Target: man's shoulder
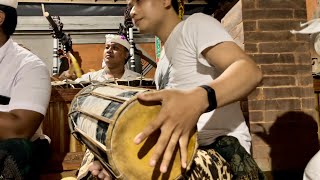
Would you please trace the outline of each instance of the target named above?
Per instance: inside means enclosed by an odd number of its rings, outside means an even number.
[[[210,22],[219,23],[219,21],[212,16],[202,13],[195,13],[191,15],[185,20],[185,25],[193,26],[198,25],[200,25],[204,23]]]
[[[13,57],[14,55],[16,60],[21,62],[21,64],[25,64],[32,63],[39,65],[44,66],[45,64],[39,57],[29,50],[28,50],[14,42],[13,45],[13,51],[14,49],[13,55]]]
[[[126,71],[128,75],[140,77],[142,75],[138,73],[129,69],[126,69]]]

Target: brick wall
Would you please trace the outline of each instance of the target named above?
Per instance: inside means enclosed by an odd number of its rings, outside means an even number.
[[[275,179],[286,179],[290,176],[299,179],[306,164],[312,156],[318,149],[317,127],[318,115],[315,109],[315,103],[310,52],[309,35],[293,35],[288,31],[294,29],[300,29],[300,22],[306,22],[306,2],[302,0],[291,1],[287,0],[242,0],[233,7],[221,21],[239,45],[257,62],[264,74],[264,79],[260,86],[253,92],[249,95],[248,100],[242,101],[242,107],[247,120],[249,121],[253,140],[252,154],[259,165],[264,171],[272,171]],[[288,172],[284,176],[276,172]]]
[[[242,12],[244,35],[244,46],[245,50],[259,65],[264,75],[263,83],[248,97],[248,108],[250,124],[250,128],[253,139],[253,156],[261,168],[265,171],[303,171],[306,164],[318,148],[317,127],[318,116],[315,110],[315,102],[311,69],[311,61],[309,49],[309,35],[293,35],[288,31],[294,29],[300,29],[300,22],[306,22],[306,0],[242,0]]]

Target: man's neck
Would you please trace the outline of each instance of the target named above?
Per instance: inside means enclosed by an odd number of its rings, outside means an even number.
[[[125,70],[124,71],[124,67],[115,68],[111,68],[107,67],[105,69],[106,74],[111,75],[112,77],[120,79],[123,75]]]
[[[175,12],[169,12],[167,16],[168,17],[162,18],[165,20],[161,23],[163,24],[159,24],[159,27],[162,27],[157,29],[159,30],[156,32],[155,33],[156,36],[159,37],[162,42],[165,43],[171,33],[174,29],[181,21],[178,16],[178,15],[175,14]]]
[[[8,39],[4,34],[0,32],[0,49],[8,40]]]

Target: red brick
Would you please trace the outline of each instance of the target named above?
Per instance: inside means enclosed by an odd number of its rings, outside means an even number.
[[[294,111],[301,110],[301,102],[300,98],[292,98],[288,99],[281,99],[265,100],[265,110],[270,110],[285,111],[289,111],[287,110]],[[266,116],[265,116],[266,118],[268,117]]]
[[[294,55],[295,63],[300,65],[301,64],[307,65],[311,65],[311,59],[310,52],[303,52],[299,53],[294,53]]]
[[[295,63],[295,59],[293,54],[291,53],[269,53],[267,54],[250,54],[253,59],[254,59],[256,63],[261,64],[275,64],[280,63],[293,64]]]
[[[266,110],[291,110],[289,111],[297,110],[301,110],[301,100],[297,98],[295,99],[283,99],[269,100],[265,100],[265,106]]]
[[[240,0],[242,1],[242,5],[243,9],[254,9],[256,6],[256,1],[254,0]]]
[[[290,98],[294,98],[309,97],[314,94],[311,88],[295,87],[269,87],[271,88],[265,87],[263,90],[264,99],[275,99]]]
[[[307,42],[310,41],[310,35],[308,34],[296,34],[294,35],[297,42],[298,41],[303,41]]]
[[[305,68],[307,67],[302,67],[294,65],[261,65],[261,69],[263,74],[266,75],[296,75],[297,73],[297,69],[300,68]]]
[[[243,21],[243,27],[245,32],[252,31],[256,31],[257,29],[257,22],[255,21],[249,21],[245,20],[247,21]]]
[[[306,86],[313,87],[313,79],[311,75],[311,71],[310,70],[309,74],[301,75],[300,74],[296,76],[297,81],[297,85],[300,86]]]
[[[298,9],[302,9],[302,10],[306,8],[305,0],[253,0],[257,2],[257,8],[261,8],[264,9],[269,8],[267,9],[273,8],[277,8],[275,9],[282,8],[289,8]]]
[[[263,122],[264,120],[264,111],[250,111],[249,114],[249,121],[252,122]]]
[[[263,100],[264,98],[263,93],[261,92],[263,92],[261,88],[259,87],[257,88],[248,95],[247,98],[249,100]]]
[[[259,52],[264,53],[284,53],[301,52],[308,52],[309,50],[309,43],[303,42],[262,42],[264,43],[259,43],[258,46]]]
[[[300,30],[301,28],[300,26],[301,20],[259,20],[257,21],[258,25],[258,29],[261,31],[283,31],[296,30]]]
[[[305,20],[307,18],[307,14],[305,9],[301,10],[294,10],[294,18],[297,19],[301,19]]]
[[[277,119],[278,118],[288,112],[288,111],[281,110],[283,111],[277,110],[267,110],[269,111],[265,111],[264,115],[265,117],[265,121],[268,122],[275,122]]]
[[[269,42],[286,41],[295,41],[295,36],[293,35],[288,31],[280,31],[282,32],[276,31],[271,31],[267,32],[245,32],[244,35],[244,41],[247,42]]]
[[[267,11],[263,9],[252,9],[248,10],[243,10],[243,19],[246,20],[266,19],[293,19],[293,10],[291,9],[285,9],[267,10]]]
[[[297,70],[297,73],[302,76],[306,75],[306,76],[310,75],[308,76],[311,77],[311,73],[309,72],[312,72],[312,66],[310,65],[300,65],[298,66],[303,68]]]
[[[248,106],[249,110],[265,110],[265,101],[263,100],[249,100],[248,102]]]
[[[302,109],[310,109],[314,110],[316,106],[315,107],[316,102],[314,97],[310,98],[303,98],[302,101]]]
[[[269,86],[292,86],[296,85],[296,80],[294,76],[265,76],[263,77],[262,86],[268,87]]]
[[[245,43],[244,46],[245,52],[250,53],[254,53],[258,52],[258,47],[256,43]]]

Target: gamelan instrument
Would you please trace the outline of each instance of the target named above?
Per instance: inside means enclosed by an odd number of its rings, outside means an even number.
[[[142,143],[138,145],[134,144],[133,140],[136,135],[144,129],[150,121],[156,118],[162,105],[156,105],[148,106],[140,103],[137,99],[137,94],[152,91],[148,89],[132,87],[118,85],[105,83],[106,84],[94,84],[83,88],[75,97],[71,103],[68,120],[71,132],[76,138],[87,146],[87,147],[112,175],[115,179],[127,179],[131,180],[150,179],[177,179],[181,177],[182,171],[180,160],[180,154],[178,146],[176,148],[166,174],[161,174],[159,170],[161,159],[154,168],[149,166],[149,161],[153,152],[153,147],[157,141],[160,133],[158,130]],[[194,133],[190,139],[188,147],[188,167],[190,167],[192,160],[197,148],[196,133]]]

